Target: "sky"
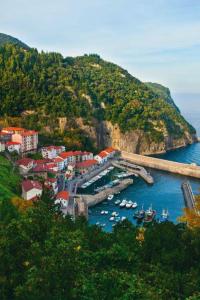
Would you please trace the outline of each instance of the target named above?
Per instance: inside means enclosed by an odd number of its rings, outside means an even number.
[[[56,51],[61,53],[65,56],[75,56],[87,53],[97,53],[103,58],[118,64],[129,71],[133,75],[143,81],[158,82],[169,87],[173,94],[200,94],[200,0],[39,0],[0,0],[0,32],[14,36],[31,46],[46,51]]]

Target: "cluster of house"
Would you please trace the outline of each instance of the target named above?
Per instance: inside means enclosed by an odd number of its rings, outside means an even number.
[[[43,188],[45,187],[52,190],[55,197],[56,198],[55,203],[61,203],[64,208],[66,207],[70,196],[68,191],[62,191],[58,193],[57,175],[61,172],[65,175],[66,180],[72,179],[77,175],[75,174],[82,175],[88,173],[94,169],[99,165],[104,163],[111,158],[116,154],[116,150],[110,147],[101,152],[97,155],[93,156],[93,153],[85,151],[65,151],[65,146],[48,146],[41,149],[43,159],[36,160],[29,158],[23,158],[17,161],[21,174],[27,174],[32,175],[36,174],[40,176],[44,177],[44,183],[43,185],[37,181],[29,180],[24,180],[22,184],[22,195],[25,200],[33,200],[41,196]],[[50,174],[55,176],[49,178]]]
[[[103,164],[109,159],[113,157],[116,153],[116,150],[111,147],[107,148],[94,156],[93,153],[85,151],[66,151],[65,146],[50,146],[41,148],[42,159],[33,159],[26,157],[20,159],[16,162],[23,177],[28,177],[36,175],[38,177],[43,178],[42,183],[36,180],[26,179],[22,181],[22,197],[26,200],[34,200],[40,198],[44,188],[50,189],[55,199],[55,203],[61,203],[63,208],[67,207],[70,196],[68,191],[65,190],[58,192],[58,184],[57,180],[58,176],[61,172],[65,175],[65,179],[68,180],[72,179],[77,175],[83,175],[90,172],[95,169],[98,165]],[[38,132],[18,127],[9,127],[1,129],[0,133],[0,153],[6,150],[10,152],[16,152],[20,154],[37,150],[38,144]]]
[[[0,152],[2,152],[6,150],[6,149],[10,152],[24,153],[25,152],[33,151],[37,149],[38,141],[38,132],[37,132],[33,130],[28,130],[23,128],[17,127],[5,127],[7,128],[3,128],[0,132]]]

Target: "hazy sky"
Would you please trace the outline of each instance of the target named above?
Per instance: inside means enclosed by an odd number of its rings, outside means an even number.
[[[65,56],[81,55],[85,53],[98,53],[103,58],[114,62],[125,68],[132,74],[142,80],[159,82],[169,87],[175,93],[200,93],[200,0],[39,0],[0,0],[0,31],[17,37],[31,46],[48,51],[59,51]]]

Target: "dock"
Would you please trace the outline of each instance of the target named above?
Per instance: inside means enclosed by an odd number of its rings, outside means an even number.
[[[131,153],[125,151],[121,151],[121,158],[125,160],[129,161],[135,164],[146,167],[159,170],[166,171],[177,174],[196,178],[200,178],[200,166],[195,165],[193,164],[189,164],[172,161],[162,159],[153,157],[147,156]]]
[[[181,188],[183,193],[185,205],[186,208],[192,209],[196,210],[195,205],[195,198],[193,193],[192,190],[191,186],[189,182],[184,182],[181,186]]]
[[[132,162],[125,160],[117,160],[112,162],[112,165],[123,170],[129,171],[133,175],[137,174],[139,176],[143,179],[149,184],[153,184],[154,182],[154,180],[152,176],[147,172],[145,168],[134,164]]]
[[[87,204],[87,207],[90,207],[98,204],[107,199],[108,195],[113,194],[117,194],[128,187],[129,185],[133,184],[133,179],[128,178],[128,179],[121,180],[121,182],[117,185],[113,187],[109,188],[106,189],[94,195],[90,195],[86,194],[78,195],[76,196],[80,198]]]

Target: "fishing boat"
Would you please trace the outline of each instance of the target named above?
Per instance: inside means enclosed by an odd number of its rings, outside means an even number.
[[[107,196],[109,197],[106,199],[111,200],[112,200],[114,196],[114,195],[111,194]]]
[[[132,207],[133,209],[137,208],[138,204],[137,206],[137,202],[133,202]]]
[[[125,199],[123,200],[122,201],[119,205],[120,208],[122,208],[126,207],[127,201]]]
[[[137,210],[134,214],[133,216],[136,220],[137,219],[138,222],[142,221],[145,216],[145,212],[143,208],[143,206],[141,210]]]
[[[156,215],[156,211],[152,209],[152,205],[148,210],[146,210],[145,214],[144,223],[149,223],[153,221]]]
[[[164,222],[168,221],[169,215],[169,214],[168,210],[163,209],[162,212],[160,222]]]
[[[119,199],[115,201],[115,205],[119,205],[121,202]]]

